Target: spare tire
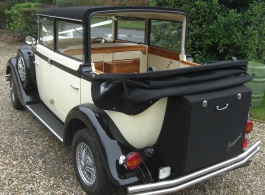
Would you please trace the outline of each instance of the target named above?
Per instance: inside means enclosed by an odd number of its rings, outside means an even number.
[[[17,55],[17,57],[16,66],[21,83],[23,87],[23,89],[30,89],[31,84],[32,85],[30,77],[30,63],[29,56],[27,59],[20,50],[18,50]]]

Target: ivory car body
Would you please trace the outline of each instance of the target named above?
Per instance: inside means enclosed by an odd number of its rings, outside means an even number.
[[[26,43],[19,48],[16,56],[7,61],[6,80],[10,81],[11,99],[13,107],[18,110],[26,108],[31,112],[62,142],[72,146],[72,156],[77,177],[84,190],[89,194],[110,194],[115,187],[129,185],[128,194],[164,194],[174,192],[229,170],[249,165],[251,159],[259,150],[260,141],[246,149],[246,134],[250,132],[253,124],[249,120],[251,90],[242,85],[253,78],[246,73],[247,61],[238,60],[218,62],[201,65],[192,61],[186,52],[188,17],[188,13],[182,10],[152,7],[70,7],[45,10],[37,12],[38,22],[38,38],[27,37]],[[140,27],[123,28],[123,24],[129,21],[135,23]]]

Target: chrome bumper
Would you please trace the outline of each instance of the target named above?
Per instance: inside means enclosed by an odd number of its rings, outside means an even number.
[[[206,168],[181,177],[173,180],[163,181],[155,183],[138,185],[136,186],[132,186],[128,187],[128,194],[148,195],[152,195],[165,194],[172,193],[183,189],[213,177],[225,172],[241,167],[247,164],[254,155],[260,150],[259,146],[260,144],[260,140],[252,146],[247,150],[238,156]]]

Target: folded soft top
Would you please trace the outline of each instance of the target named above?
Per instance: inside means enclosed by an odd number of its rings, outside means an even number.
[[[161,98],[165,97],[180,96],[194,94],[221,89],[244,84],[252,79],[252,76],[246,73],[247,69],[247,61],[239,60],[241,61],[224,61],[193,67],[170,70],[162,71],[150,72],[135,74],[101,74],[94,78],[92,82],[92,97],[95,104],[98,107],[105,110],[113,110],[125,113],[126,114],[137,114],[145,110]]]

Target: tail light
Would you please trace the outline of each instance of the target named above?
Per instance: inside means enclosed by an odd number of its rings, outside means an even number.
[[[142,158],[141,154],[140,154],[136,152],[133,152],[129,153],[126,157],[125,162],[127,166],[130,170],[135,170],[140,166],[142,162]]]
[[[249,140],[248,139],[247,133],[248,135],[253,129],[253,122],[251,121],[247,121],[246,130],[246,132],[244,133],[246,133],[243,144],[243,148],[246,148],[248,144]]]
[[[246,130],[246,134],[249,134],[253,129],[253,122],[252,121],[248,121],[247,123]]]
[[[246,137],[245,136],[243,144],[243,148],[246,148],[248,144],[248,138]]]

